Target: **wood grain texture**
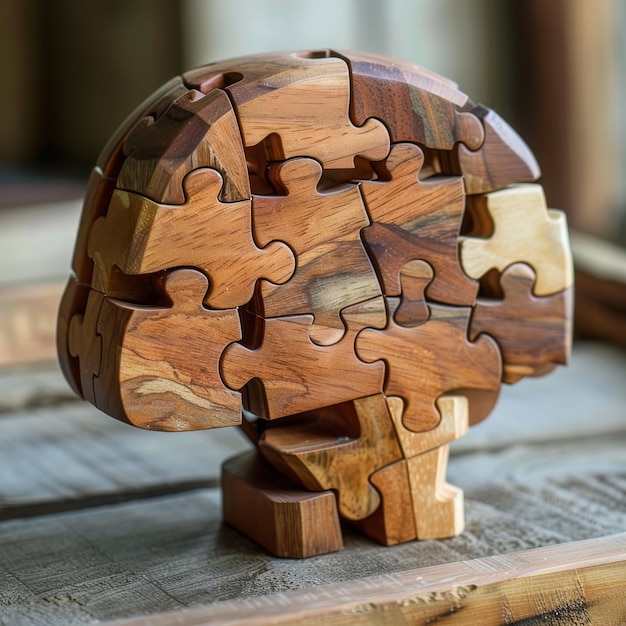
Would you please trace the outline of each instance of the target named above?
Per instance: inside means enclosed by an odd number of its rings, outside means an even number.
[[[394,145],[386,164],[392,178],[387,182],[362,182],[361,189],[370,218],[373,223],[400,227],[404,232],[400,234],[408,240],[407,256],[403,258],[393,254],[399,263],[398,272],[403,263],[417,258],[426,261],[433,267],[434,277],[426,291],[430,299],[448,304],[459,305],[472,305],[479,285],[464,274],[458,259],[457,247],[464,206],[464,193],[463,182],[460,177],[437,177],[424,181],[419,180],[419,173],[424,161],[424,156],[420,148],[411,144]],[[403,243],[396,237],[392,237],[393,244],[399,248]],[[368,229],[362,233],[365,240],[369,245]],[[375,254],[381,245],[373,245],[370,249]],[[376,260],[377,266],[383,265],[380,260]],[[381,243],[388,246],[390,241]]]
[[[237,343],[225,348],[222,359],[222,378],[231,389],[240,389],[253,378],[261,382],[263,392],[250,408],[256,414],[269,419],[274,419],[332,405],[381,392],[385,371],[383,363],[368,364],[362,361],[355,355],[354,348],[355,337],[362,328],[351,329],[349,324],[342,340],[330,346],[318,346],[309,339],[312,315],[265,319],[263,338],[260,347],[251,349]]]
[[[626,605],[622,591],[624,583],[624,546],[626,540],[623,533],[611,537],[592,539],[564,545],[550,546],[461,562],[409,570],[401,573],[318,587],[314,590],[294,591],[247,600],[221,603],[212,607],[204,607],[142,618],[113,621],[110,626],[163,626],[174,621],[182,626],[200,626],[206,624],[224,626],[236,624],[254,626],[266,623],[284,624],[297,622],[309,626],[324,624],[343,625],[351,624],[408,623],[425,625],[444,619],[451,624],[481,623],[490,626],[521,623],[552,623],[556,624],[595,623],[619,626],[623,621]]]
[[[203,91],[224,83],[235,105],[245,147],[255,146],[270,137],[277,138],[271,143],[274,149],[269,160],[282,160],[299,156],[307,156],[317,159],[327,168],[353,168],[355,155],[374,161],[383,159],[389,151],[389,138],[386,128],[379,120],[371,119],[355,127],[349,117],[351,84],[348,66],[342,59],[330,56],[308,58],[307,53],[290,53],[281,55],[266,55],[262,57],[249,57],[238,60],[236,73],[224,71],[225,66],[208,66],[206,75],[201,70],[184,75],[187,83]]]
[[[501,272],[512,263],[521,262],[531,265],[537,276],[533,293],[539,297],[563,291],[573,284],[573,268],[565,215],[560,211],[547,208],[544,192],[541,185],[517,185],[486,195],[486,204],[494,224],[493,235],[486,239],[465,237],[461,242],[460,253],[462,266],[467,275],[477,279],[485,275],[493,267]]]
[[[393,317],[399,301],[388,298],[390,314],[387,327],[383,330],[365,329],[358,336],[356,342],[356,354],[367,363],[383,358],[388,366],[384,391],[387,396],[400,396],[404,401],[403,425],[408,429],[417,432],[434,428],[440,422],[440,415],[435,405],[436,400],[443,394],[462,388],[472,388],[494,392],[494,402],[501,375],[501,360],[497,344],[490,338],[482,336],[475,342],[467,341],[467,330],[471,309],[429,305],[430,315],[426,322],[413,328],[407,328],[397,325]]]
[[[183,179],[190,171],[202,167],[209,167],[220,172],[224,181],[220,199],[226,202],[250,199],[250,189],[246,161],[236,116],[227,94],[221,90],[214,90],[205,95],[196,90],[190,90],[180,96],[157,118],[145,117],[136,124],[124,141],[124,152],[126,156],[117,180],[117,187],[143,195],[156,202],[167,204],[184,204]]]
[[[342,516],[350,520],[358,520],[370,516],[380,505],[380,495],[369,482],[369,476],[379,469],[401,459],[401,453],[385,398],[382,394],[353,400],[355,416],[358,423],[358,436],[348,437],[327,419],[302,419],[301,423],[282,427],[278,425],[266,430],[259,441],[260,450],[274,466],[295,477],[307,488],[315,491],[332,489],[337,492],[339,510]],[[355,458],[359,463],[358,471],[354,471]]]
[[[185,269],[170,273],[165,280],[165,289],[173,304],[167,308],[137,307],[108,300],[115,323],[102,322],[100,332],[107,346],[116,348],[107,353],[103,367],[107,372],[107,380],[114,378],[112,386],[104,384],[103,389],[111,394],[119,389],[122,414],[114,416],[142,428],[167,431],[190,430],[238,425],[242,420],[240,394],[224,386],[219,373],[219,363],[222,352],[227,345],[242,338],[237,310],[208,310],[201,305],[208,288],[206,277],[195,270]],[[127,319],[123,326],[116,317],[118,307]],[[107,337],[105,328],[119,336]],[[101,397],[99,404],[107,406],[107,401]]]
[[[424,261],[414,260],[405,264],[400,272],[401,294],[401,300],[394,314],[396,324],[407,327],[415,327],[428,319],[429,313],[424,294],[428,284],[432,281],[434,275],[432,267]]]
[[[501,300],[479,298],[475,306],[470,325],[469,338],[472,340],[481,333],[487,333],[497,341],[503,357],[503,381],[512,384],[525,376],[541,375],[548,366],[559,364],[567,365],[571,352],[573,305],[571,287],[549,296],[537,297],[532,294],[535,281],[535,272],[526,264],[515,264],[510,266],[501,274],[500,282],[505,297]]]
[[[303,490],[290,483],[263,460],[256,451],[250,451],[227,460],[222,467],[223,514],[225,522],[278,557],[301,558],[334,552],[343,548],[343,543],[335,495],[332,491],[314,492]]]
[[[118,266],[125,274],[141,274],[187,266],[196,268],[209,276],[210,288],[204,303],[216,308],[231,308],[245,304],[252,297],[256,281],[263,276],[277,283],[287,280],[294,271],[294,256],[285,244],[273,242],[261,249],[256,246],[252,234],[250,201],[223,203],[218,198],[222,183],[222,176],[213,169],[201,168],[189,174],[184,183],[188,201],[183,205],[161,205],[137,194],[116,190],[106,217],[95,221],[90,237],[89,250],[105,278],[104,291],[113,266]]]
[[[322,166],[312,159],[293,159],[280,164],[270,176],[276,187],[284,188],[285,196],[254,196],[252,204],[255,239],[263,246],[276,239],[287,242],[294,253],[297,267],[289,281],[281,285],[262,280],[258,294],[262,300],[259,304],[260,313],[264,318],[311,313],[314,318],[310,333],[311,340],[320,345],[335,343],[344,335],[344,324],[339,312],[343,309],[382,295],[377,278],[359,235],[361,229],[370,224],[357,185],[344,186],[336,191],[321,193],[317,187],[322,175]]]
[[[463,142],[472,149],[478,149],[485,139],[481,121],[470,113],[459,110],[468,100],[467,96],[458,90],[454,83],[434,73],[412,64],[401,62],[390,65],[385,57],[369,53],[348,51],[340,53],[350,66],[352,76],[351,115],[355,124],[360,125],[367,119],[373,117],[384,121],[388,128],[393,143],[406,142],[418,143],[428,148],[450,151],[457,142]]]
[[[526,144],[512,128],[495,112],[481,105],[477,105],[470,111],[483,121],[485,140],[478,149],[473,151],[463,144],[459,144],[457,149],[458,171],[463,174],[467,194],[484,193],[500,189],[514,183],[532,183],[540,177],[541,171],[534,156]],[[453,170],[457,169],[454,165]]]

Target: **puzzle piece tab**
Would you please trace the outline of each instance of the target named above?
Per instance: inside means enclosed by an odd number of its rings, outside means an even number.
[[[526,184],[514,186],[485,195],[486,205],[494,224],[493,235],[487,239],[468,237],[462,239],[460,250],[461,262],[464,270],[469,277],[479,279],[494,267],[500,272],[513,263],[528,263],[537,274],[533,295],[543,296],[561,292],[573,284],[573,268],[565,215],[560,211],[547,208],[544,192],[540,185]]]
[[[141,274],[182,267],[194,267],[209,276],[211,289],[204,300],[207,305],[216,308],[233,308],[247,303],[252,297],[256,282],[261,276],[278,283],[286,281],[294,271],[294,256],[284,243],[272,242],[262,249],[257,247],[252,236],[251,204],[249,200],[227,203],[219,202],[218,195],[222,185],[222,176],[214,170],[202,168],[194,171],[185,178],[184,185],[189,200],[183,205],[161,205],[139,195],[119,190],[115,191],[106,217],[98,219],[93,226],[89,243],[89,252],[106,279],[100,290],[106,292],[108,279],[115,265],[127,274]]]
[[[183,204],[185,200],[183,189],[183,179],[191,170],[203,167],[209,167],[220,172],[224,180],[224,185],[221,191],[221,199],[227,202],[250,199],[250,189],[245,156],[235,113],[227,94],[218,88],[205,95],[195,90],[188,91],[175,100],[159,118],[145,117],[134,128],[125,140],[124,151],[127,156],[119,174],[117,184],[118,188],[145,196],[156,202],[167,204]]]
[[[118,418],[142,428],[169,431],[192,430],[237,425],[241,423],[241,398],[239,393],[224,386],[219,373],[219,361],[225,346],[242,338],[237,310],[208,310],[201,305],[209,286],[206,277],[195,270],[185,269],[169,273],[164,285],[173,304],[168,308],[135,306],[107,299],[107,310],[103,307],[99,328],[106,344],[117,348],[108,352],[114,359],[105,361],[101,375],[108,384],[100,387],[100,392],[111,394],[115,389],[119,392]],[[108,411],[112,411],[115,403],[99,395],[99,401],[108,405]],[[120,330],[122,318],[125,325]]]
[[[433,268],[427,263],[420,260],[413,260],[405,264],[400,272],[400,279],[402,290],[402,296],[399,304],[395,312],[395,321],[399,326],[414,327],[426,321],[429,315],[429,310],[425,300],[425,290],[433,278]]]
[[[252,207],[255,239],[264,246],[276,238],[288,243],[296,258],[296,267],[293,277],[281,286],[262,280],[258,294],[262,299],[262,314],[265,318],[303,314],[312,314],[315,320],[311,328],[311,340],[321,345],[337,342],[343,336],[344,326],[339,313],[342,309],[381,295],[378,279],[358,234],[369,222],[357,185],[346,185],[334,192],[320,193],[317,188],[323,169],[317,161],[302,158],[283,162],[273,174],[273,180],[287,191],[285,196],[254,196]]]
[[[390,313],[387,327],[383,330],[364,329],[358,336],[355,343],[357,355],[366,362],[373,362],[383,358],[387,364],[387,374],[384,392],[388,396],[401,396],[405,403],[403,421],[405,428],[414,431],[423,431],[436,427],[441,418],[435,404],[441,395],[457,390],[468,388],[493,392],[495,397],[499,388],[502,368],[500,355],[496,342],[483,335],[474,342],[467,341],[467,330],[471,309],[429,305],[430,313],[429,319],[421,325],[411,328],[400,327],[393,319],[398,300],[388,299]]]
[[[374,257],[377,268],[385,267],[385,248],[390,245],[394,248],[392,255],[395,267],[386,270],[394,276],[407,261],[418,259],[426,261],[433,267],[434,277],[427,290],[428,299],[455,305],[473,305],[478,289],[478,284],[463,273],[458,257],[458,239],[464,208],[464,193],[463,182],[460,177],[434,177],[426,181],[419,180],[418,175],[425,159],[419,147],[411,144],[399,144],[393,146],[386,163],[393,179],[387,182],[362,182],[361,187],[366,206],[373,225],[363,230],[363,237]]]
[[[471,321],[469,337],[473,339],[481,333],[486,333],[496,340],[501,350],[503,359],[503,381],[512,384],[523,377],[543,374],[549,364],[567,364],[571,352],[572,292],[571,287],[550,296],[536,297],[532,293],[536,273],[526,264],[515,264],[508,267],[501,276],[500,282],[504,295],[504,300],[478,299]]]

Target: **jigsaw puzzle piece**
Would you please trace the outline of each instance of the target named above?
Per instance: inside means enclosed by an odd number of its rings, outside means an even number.
[[[468,102],[468,97],[457,89],[456,84],[434,73],[412,64],[394,60],[393,64],[385,57],[370,53],[348,52],[337,52],[350,66],[352,75],[351,116],[355,124],[360,125],[368,118],[382,119],[388,127],[392,143],[413,142],[436,150],[451,150],[458,142],[462,142],[472,150],[478,149],[484,141],[484,133],[481,121],[470,112],[461,110]]]
[[[488,392],[495,402],[500,382],[502,366],[500,354],[495,341],[483,335],[474,342],[467,341],[467,331],[471,310],[467,308],[429,305],[430,315],[428,320],[416,327],[408,328],[398,325],[393,317],[398,304],[398,299],[388,298],[389,311],[388,324],[384,330],[364,329],[358,336],[355,343],[357,356],[366,362],[373,362],[383,358],[388,365],[384,392],[388,396],[399,396],[405,400],[403,422],[407,429],[418,432],[435,428],[441,419],[435,403],[437,398],[447,393],[466,388]],[[479,417],[471,417],[470,421],[478,421]],[[485,407],[480,406],[481,414]]]
[[[417,538],[407,463],[406,459],[402,459],[375,471],[370,478],[370,482],[380,495],[381,503],[377,509],[367,518],[353,522],[363,533],[381,544],[390,546],[410,541]]]
[[[307,416],[300,416],[297,422],[289,426],[276,425],[265,430],[259,442],[260,451],[280,472],[292,477],[305,487],[315,491],[333,489],[338,495],[339,511],[344,518],[351,520],[364,519],[373,513],[380,504],[380,495],[369,482],[369,477],[379,469],[401,459],[401,454],[385,398],[381,393],[370,397],[359,398],[340,407],[332,407]],[[352,432],[347,437],[345,429],[338,428],[339,423],[353,421],[346,429]],[[359,464],[359,472],[353,470],[355,462]]]
[[[493,234],[487,239],[468,237],[462,238],[460,249],[461,263],[466,274],[478,280],[493,268],[501,272],[512,263],[528,263],[537,274],[533,293],[537,296],[545,296],[563,291],[573,284],[573,268],[565,215],[560,211],[547,208],[544,192],[540,185],[525,184],[513,186],[485,195],[486,205],[494,224]]]
[[[94,384],[94,377],[100,373],[101,363],[103,352],[102,340],[97,331],[98,319],[104,298],[104,294],[89,288],[84,314],[74,314],[69,323],[67,338],[69,354],[74,358],[78,358],[79,364],[80,387],[84,399],[95,405]],[[74,294],[82,299],[85,294]]]
[[[427,289],[428,299],[455,305],[473,305],[479,286],[463,272],[458,257],[458,240],[464,209],[464,193],[463,182],[460,177],[434,177],[425,181],[418,178],[424,159],[423,153],[419,147],[411,144],[394,145],[386,162],[392,177],[388,182],[362,182],[361,188],[368,213],[373,224],[362,231],[362,235],[375,260],[375,264],[383,276],[383,283],[387,284],[385,273],[398,277],[400,268],[408,261],[418,259],[426,261],[433,267],[434,277]],[[393,268],[384,267],[391,255]],[[389,246],[393,252],[386,251]]]
[[[221,201],[232,202],[250,198],[250,188],[245,155],[236,116],[229,98],[224,91],[216,89],[206,95],[196,90],[187,91],[175,100],[158,118],[145,117],[131,130],[124,143],[124,151],[127,156],[120,171],[117,183],[118,188],[145,196],[154,201],[165,204],[183,204],[185,200],[183,189],[183,179],[191,170],[203,167],[209,167],[220,172],[224,180],[224,185],[221,191]]]
[[[429,310],[425,300],[425,291],[428,285],[432,280],[434,275],[432,267],[426,262],[419,260],[413,260],[405,264],[400,272],[401,294],[401,299],[394,316],[396,324],[406,327],[414,327],[426,321],[429,316]]]
[[[476,105],[469,111],[483,122],[485,140],[479,148],[472,148],[467,145],[459,144],[457,150],[458,165],[453,165],[452,170],[463,175],[467,194],[485,193],[500,189],[514,183],[530,183],[540,178],[541,172],[534,156],[526,144],[514,130],[495,112],[482,105]]]
[[[187,84],[203,92],[219,87],[228,91],[235,106],[246,149],[265,143],[266,161],[280,161],[299,156],[307,156],[319,160],[326,169],[354,168],[356,155],[374,161],[384,159],[389,150],[389,135],[384,125],[377,119],[364,120],[360,126],[354,126],[349,116],[351,86],[349,68],[344,60],[333,56],[328,50],[320,53],[288,53],[246,57],[218,65],[210,65],[183,75]],[[237,72],[228,71],[236,64]]]
[[[170,307],[149,307],[132,305],[106,298],[97,326],[107,351],[96,381],[96,406],[119,419],[141,428],[170,431],[191,430],[237,425],[241,423],[241,398],[239,393],[224,386],[219,373],[219,361],[225,346],[242,338],[237,310],[208,310],[201,305],[208,288],[206,276],[194,270],[184,269],[167,274],[164,287],[171,301]]]
[[[101,290],[105,292],[115,265],[125,274],[144,274],[180,267],[194,267],[209,276],[211,288],[205,299],[205,304],[215,308],[233,308],[247,303],[253,295],[256,282],[261,276],[278,283],[286,281],[294,272],[294,257],[290,249],[283,243],[273,242],[262,248],[256,247],[252,234],[251,200],[223,204],[218,198],[222,183],[222,176],[215,170],[204,168],[192,171],[183,181],[188,199],[184,205],[162,205],[136,194],[119,190],[114,192],[107,216],[94,222],[89,242],[89,253],[101,270],[104,280]]]
[[[224,521],[235,529],[259,544],[276,556],[283,558],[303,558],[336,551],[344,548],[335,494],[331,491],[311,492],[295,486],[263,460],[255,449],[229,459],[222,464],[222,493]]]
[[[314,319],[310,336],[315,343],[326,345],[340,340],[344,332],[340,310],[381,295],[378,279],[360,239],[360,230],[370,223],[357,186],[348,184],[335,191],[323,193],[316,188],[322,175],[321,164],[311,159],[300,158],[287,161],[279,165],[270,178],[287,193],[281,196],[253,196],[252,206],[255,239],[263,246],[276,239],[287,242],[296,256],[296,269],[290,280],[280,286],[262,280],[256,295],[261,298],[259,314],[269,318],[312,313]]]
[[[482,333],[488,334],[496,340],[501,350],[503,359],[503,382],[512,383],[525,376],[542,375],[550,365],[567,364],[571,351],[572,303],[572,287],[550,296],[535,297],[532,292],[536,273],[526,264],[515,264],[508,267],[499,279],[505,297],[500,300],[478,298],[472,317],[469,336],[471,340]]]
[[[248,408],[254,413],[267,419],[274,419],[317,409],[321,406],[329,406],[381,392],[386,369],[382,362],[367,364],[356,357],[354,350],[355,337],[361,327],[351,328],[350,322],[342,340],[330,346],[319,346],[311,341],[309,335],[312,322],[312,315],[265,319],[261,344],[253,350],[238,343],[228,346],[222,357],[222,378],[231,389],[240,389],[251,381],[255,381],[247,391]],[[348,310],[346,320],[352,319]]]

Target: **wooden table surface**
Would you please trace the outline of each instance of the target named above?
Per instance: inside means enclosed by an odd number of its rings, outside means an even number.
[[[150,433],[121,424],[74,398],[50,357],[57,272],[61,264],[55,251],[41,250],[45,285],[28,285],[30,274],[22,266],[0,279],[0,620],[2,626],[114,623],[127,625],[300,623],[305,624],[424,624],[445,619],[445,624],[626,624],[626,354],[599,344],[576,344],[571,365],[546,377],[503,387],[500,403],[492,415],[453,446],[448,479],[465,491],[467,531],[451,540],[415,542],[390,548],[378,546],[346,526],[344,551],[302,561],[274,558],[221,523],[219,469],[223,459],[249,446],[236,429],[188,433]],[[14,240],[22,229],[0,219],[0,237]],[[63,229],[53,246],[70,248],[74,230]],[[76,205],[54,210],[76,212]],[[15,247],[13,261],[22,253]]]

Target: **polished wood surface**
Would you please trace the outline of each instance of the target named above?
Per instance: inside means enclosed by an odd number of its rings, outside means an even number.
[[[312,524],[301,536],[288,530],[279,548],[273,531],[290,528],[291,515],[302,521],[320,506],[332,527],[337,512],[383,544],[454,536],[463,529],[463,493],[445,481],[449,444],[491,412],[503,383],[543,374],[568,360],[571,330],[572,268],[564,215],[546,208],[535,159],[520,137],[494,111],[472,102],[453,82],[417,66],[366,53],[322,50],[254,55],[200,67],[163,86],[123,123],[104,149],[90,180],[74,252],[73,272],[59,310],[58,349],[61,366],[75,391],[110,415],[144,429],[176,431],[239,425],[274,469],[300,488],[336,496],[298,497],[295,508],[276,501],[245,460],[234,461],[224,485],[231,523],[275,553],[298,557],[333,549]],[[269,529],[261,533],[251,524],[239,502],[245,496]]]

